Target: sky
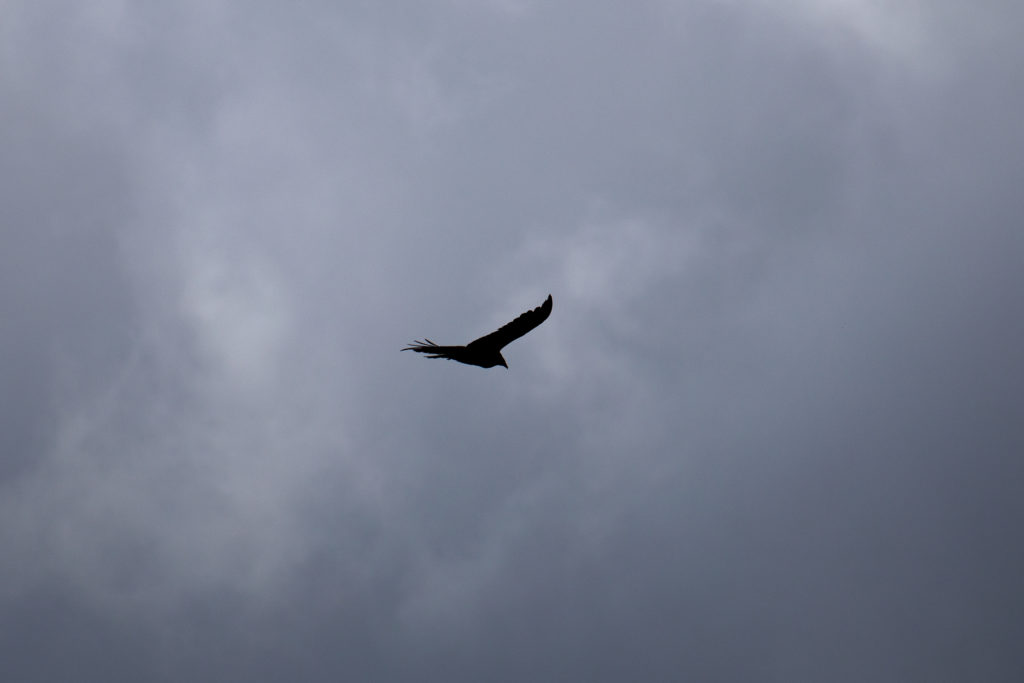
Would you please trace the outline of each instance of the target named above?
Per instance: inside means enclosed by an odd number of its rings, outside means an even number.
[[[1015,2],[768,0],[476,0],[91,2],[4,0],[0,37],[0,597],[0,679],[14,681],[835,681],[1017,681],[1024,664],[1024,316],[1024,85],[1023,8]],[[485,370],[398,351],[415,338],[464,344],[538,305],[552,293],[552,317],[503,351],[510,367]]]

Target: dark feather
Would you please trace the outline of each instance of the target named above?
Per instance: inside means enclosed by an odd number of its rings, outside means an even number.
[[[523,336],[544,322],[549,317],[554,303],[550,294],[542,305],[530,311],[525,312],[512,321],[493,332],[471,342],[468,347],[485,346],[499,350],[511,342]]]

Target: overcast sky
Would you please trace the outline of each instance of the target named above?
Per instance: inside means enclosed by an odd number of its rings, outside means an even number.
[[[1016,2],[825,0],[474,0],[93,2],[4,0],[0,31],[0,679],[7,681],[446,681],[835,681],[1018,681],[1024,662],[1024,85],[1023,6]],[[415,337],[462,344],[538,305],[551,292],[555,309],[546,323],[504,350],[510,367],[485,370],[398,351]]]

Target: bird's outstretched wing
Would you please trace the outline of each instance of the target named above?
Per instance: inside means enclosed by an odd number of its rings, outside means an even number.
[[[492,348],[497,351],[506,345],[531,331],[545,321],[551,313],[553,304],[552,298],[550,294],[541,306],[522,314],[496,331],[472,341],[466,348],[474,348],[485,347]]]
[[[440,346],[428,339],[422,341],[416,341],[401,350],[412,350],[421,353],[428,354],[427,358],[441,358],[454,359],[456,353],[466,348],[459,346]]]

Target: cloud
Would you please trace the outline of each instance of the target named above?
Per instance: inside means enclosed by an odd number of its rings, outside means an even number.
[[[1007,31],[1013,10],[979,7],[966,22],[951,5],[660,3],[632,6],[450,3],[274,6],[188,3],[165,9],[109,3],[77,9],[15,3],[4,26],[0,145],[4,386],[0,513],[3,672],[12,680],[99,679],[621,680],[966,677],[1007,680],[1019,669],[1007,602],[1021,571],[1016,545],[1021,328],[1011,295],[1020,289],[1018,91],[1007,86],[1021,53]],[[487,332],[551,294],[556,304],[549,322],[507,350],[511,370],[485,372],[398,353],[415,336],[457,341]]]

